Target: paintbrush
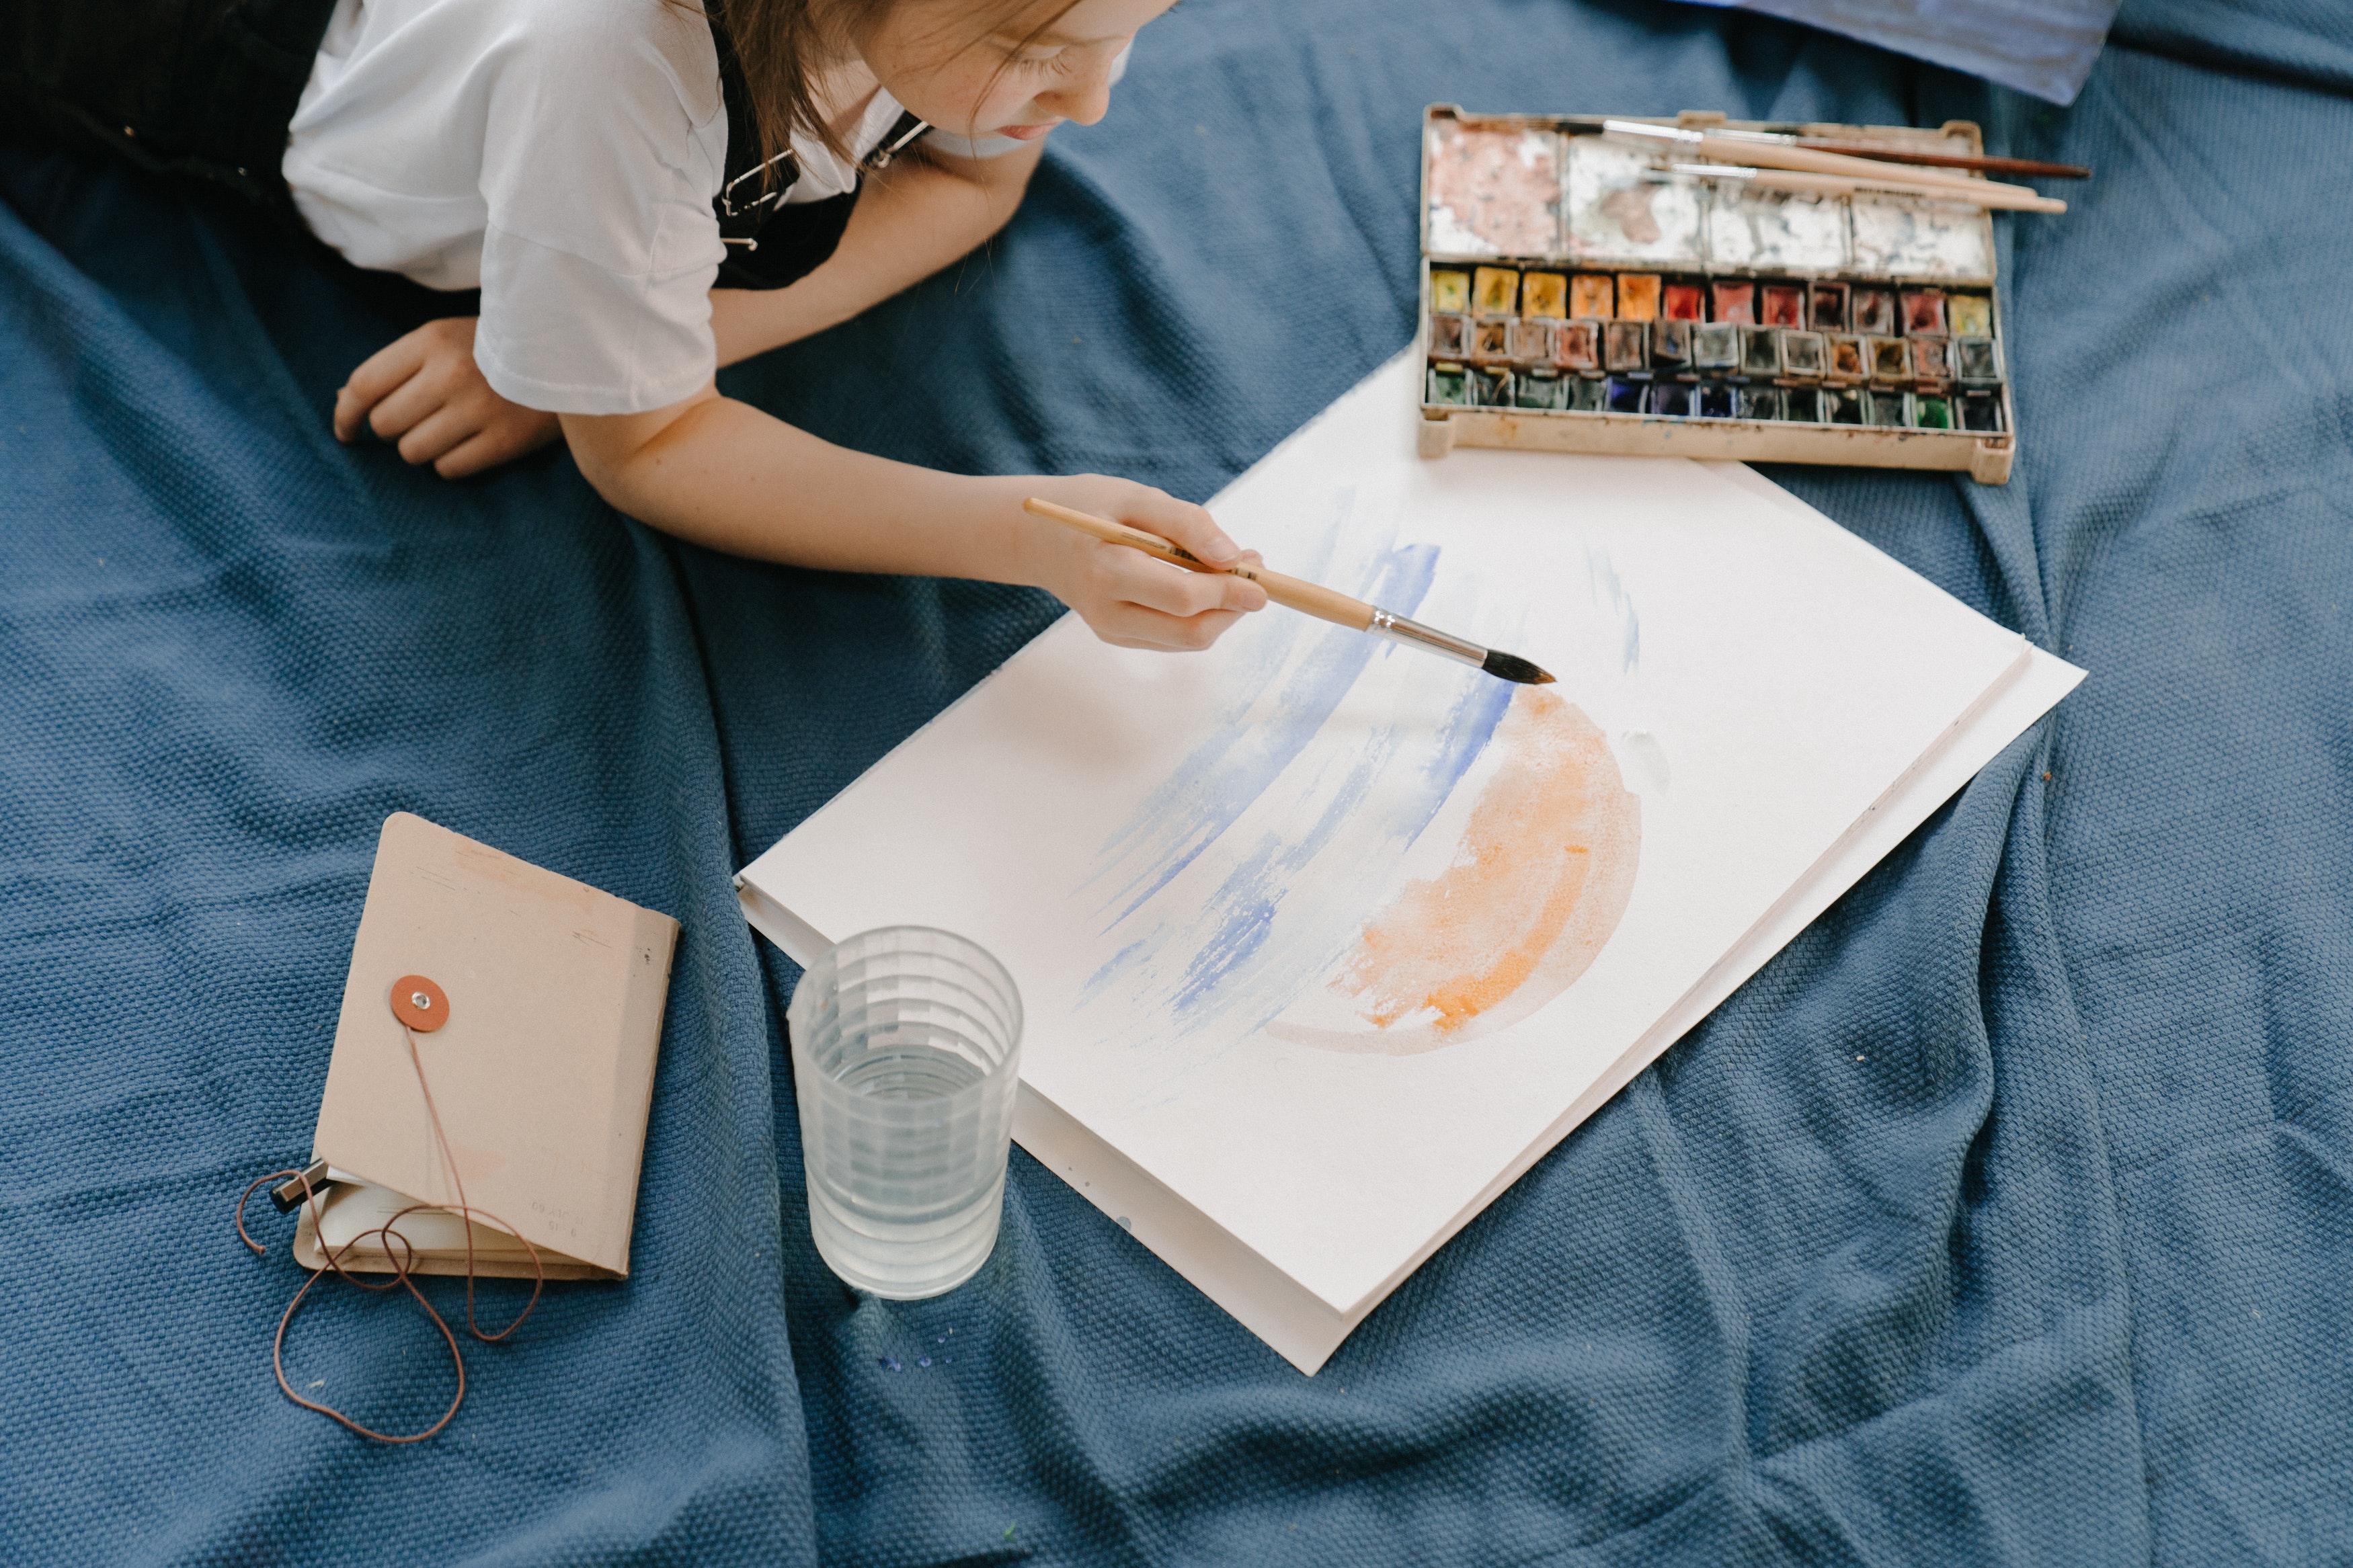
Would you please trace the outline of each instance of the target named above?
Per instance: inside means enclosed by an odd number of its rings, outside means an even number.
[[[1668,172],[1694,177],[1740,182],[1757,188],[1835,195],[1850,195],[1865,192],[1885,192],[1938,199],[1961,199],[1989,208],[2059,213],[2067,211],[2065,202],[2030,192],[2013,195],[2009,187],[1978,181],[1979,193],[1906,182],[1899,176],[1861,177],[1746,167],[1733,164],[1668,163]]]
[[[1743,141],[1722,135],[1626,121],[1605,121],[1604,138],[1659,153],[1706,159],[1736,166],[1760,166],[1840,177],[1935,198],[2023,210],[2054,211],[2042,204],[2055,202],[2031,188],[1927,168],[1915,168],[1896,182],[1886,166],[1873,160],[1765,142]],[[2056,203],[2055,210],[2064,211],[2064,203]]]
[[[2087,166],[1986,154],[1968,154],[1919,150],[1884,144],[1715,127],[1710,133],[1734,140],[1790,146],[1895,163],[2021,176],[2086,180],[2092,174]]]
[[[1313,616],[1472,665],[1504,680],[1524,684],[1551,684],[1556,678],[1529,661],[1508,653],[1489,649],[1323,586],[1261,567],[1219,568],[1207,563],[1167,539],[1034,497],[1023,501],[1026,510],[1106,542],[1135,549],[1160,560],[1198,573],[1237,575],[1260,584],[1272,602]]]

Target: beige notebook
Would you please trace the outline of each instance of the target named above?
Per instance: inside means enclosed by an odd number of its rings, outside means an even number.
[[[452,1158],[474,1217],[475,1272],[530,1278],[534,1270],[527,1239],[550,1278],[626,1278],[635,1202],[677,921],[401,812],[385,820],[358,931],[313,1145],[313,1158],[332,1167],[332,1181],[317,1208],[304,1207],[294,1252],[311,1269],[327,1266],[322,1246],[346,1247],[411,1204],[456,1205]],[[466,1222],[454,1214],[427,1209],[398,1221],[421,1273],[462,1273],[466,1267]],[[428,976],[446,996],[441,1026],[413,1037],[448,1150],[437,1140],[403,1024],[392,1010],[395,980]],[[378,1237],[342,1256],[343,1268],[385,1272],[390,1266]]]

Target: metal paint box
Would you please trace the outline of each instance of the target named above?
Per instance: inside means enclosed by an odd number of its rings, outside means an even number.
[[[1629,174],[1622,151],[1601,143],[1602,115],[1474,114],[1443,104],[1423,112],[1420,344],[1428,368],[1419,428],[1423,454],[1440,457],[1455,444],[1962,470],[1987,483],[2006,482],[2016,457],[2016,425],[2005,383],[1991,214],[1978,207],[1859,193],[1808,205],[1808,225],[1768,225],[1707,179],[1655,167]],[[1558,140],[1559,198],[1522,215],[1454,198],[1462,175],[1442,153],[1489,135],[1517,140],[1532,131]],[[1716,113],[1688,111],[1668,123],[1873,142],[1916,151],[1974,153],[1983,150],[1976,125],[1953,121],[1936,129],[1732,121]],[[1674,389],[1672,374],[1704,378]],[[1688,322],[1689,368],[1679,357]]]

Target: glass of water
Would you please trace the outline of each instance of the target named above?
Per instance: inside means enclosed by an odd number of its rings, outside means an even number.
[[[943,1294],[974,1275],[994,1248],[1001,1214],[1022,1017],[1018,988],[1003,966],[980,947],[949,931],[898,925],[842,940],[805,972],[791,998],[788,1021],[811,1226],[819,1253],[842,1280],[887,1299],[912,1300]]]

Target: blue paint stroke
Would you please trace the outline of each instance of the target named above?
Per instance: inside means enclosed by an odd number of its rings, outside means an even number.
[[[1619,616],[1622,631],[1621,672],[1630,675],[1638,673],[1641,647],[1639,615],[1607,553],[1588,549],[1588,584],[1597,605],[1606,598],[1609,607]]]
[[[1143,803],[1134,819],[1107,841],[1103,853],[1125,863],[1142,859],[1107,903],[1122,903],[1104,927],[1108,931],[1131,915],[1223,835],[1315,738],[1382,644],[1363,635],[1341,632],[1323,636],[1315,651],[1297,666],[1274,698],[1273,710],[1252,724],[1240,722],[1250,706],[1242,705]],[[1388,551],[1379,559],[1359,595],[1409,616],[1419,605],[1434,578],[1439,552],[1435,545],[1417,544]]]
[[[1238,1043],[1279,1016],[1296,995],[1302,976],[1325,973],[1358,939],[1363,910],[1345,899],[1326,909],[1333,876],[1316,869],[1343,829],[1372,827],[1368,862],[1389,865],[1419,841],[1488,744],[1511,702],[1514,689],[1502,681],[1469,679],[1435,733],[1388,730],[1369,737],[1330,791],[1314,820],[1295,835],[1267,836],[1227,872],[1215,890],[1174,920],[1155,913],[1151,931],[1131,942],[1088,983],[1081,1005],[1094,1001],[1117,982],[1123,985],[1133,1026],[1113,1032],[1131,1042],[1193,1037],[1213,1025]],[[1401,775],[1397,764],[1401,741],[1430,749],[1418,766]],[[1176,1068],[1179,1079],[1213,1058],[1195,1058]],[[1368,844],[1360,831],[1349,840],[1361,852]]]
[[[1282,943],[1267,952],[1276,911],[1288,892],[1302,882],[1341,827],[1366,809],[1376,781],[1388,771],[1398,738],[1389,731],[1367,746],[1308,832],[1288,842],[1271,838],[1232,872],[1207,902],[1201,922],[1211,930],[1168,1003],[1184,1024],[1194,1026],[1223,1013],[1228,983],[1279,971],[1282,984],[1258,1002],[1261,1013],[1245,1026],[1252,1031],[1271,1021],[1289,1004],[1299,974],[1322,973],[1355,942],[1357,932],[1353,921],[1320,935],[1314,951],[1302,953]],[[1381,838],[1401,855],[1419,839],[1489,742],[1512,700],[1513,687],[1500,680],[1473,681],[1450,711],[1435,753],[1421,770],[1418,788],[1396,793],[1382,805]]]

